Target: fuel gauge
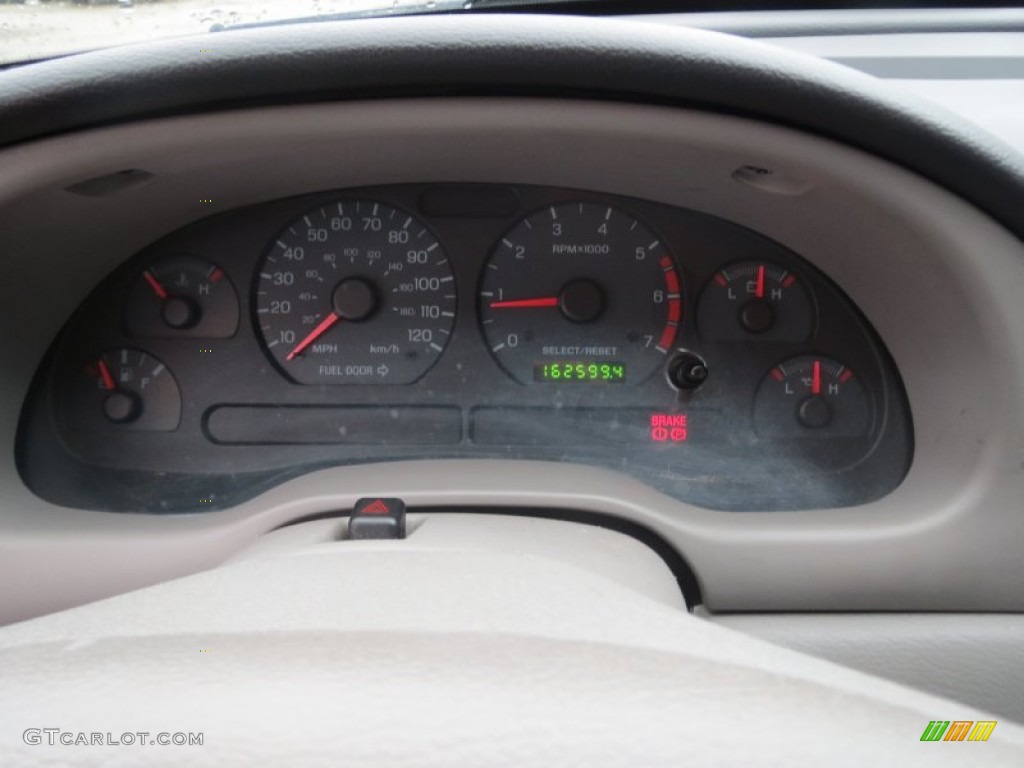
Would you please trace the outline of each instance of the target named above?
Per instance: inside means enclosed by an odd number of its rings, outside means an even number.
[[[754,411],[755,432],[762,437],[853,437],[868,434],[872,422],[870,405],[864,388],[853,371],[835,359],[808,355],[788,360],[772,368],[762,381],[755,396]]]
[[[112,426],[130,430],[171,431],[177,428],[181,412],[181,398],[177,383],[165,365],[153,356],[136,349],[121,348],[107,351],[86,363],[69,383],[70,389],[65,400],[65,411],[68,423],[78,429],[87,430],[106,429]]]
[[[807,292],[797,275],[780,266],[768,262],[748,261],[734,264],[716,273],[702,291],[698,308],[698,330],[703,338],[712,341],[743,341],[757,339],[792,342],[804,341],[809,337],[813,326],[813,308]]]
[[[161,259],[149,265],[138,275],[129,292],[125,313],[127,329],[132,336],[148,338],[224,338],[232,336],[236,332],[239,320],[238,300],[234,288],[222,269],[211,263],[193,256],[176,256]]]

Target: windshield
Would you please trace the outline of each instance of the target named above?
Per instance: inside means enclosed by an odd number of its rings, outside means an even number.
[[[731,0],[0,0],[0,65],[37,60],[94,49],[163,38],[210,33],[234,27],[302,21],[486,10],[581,13],[590,15],[683,12],[834,9],[893,9],[903,7],[987,7],[1017,5],[1024,0],[996,0],[990,3],[959,0]]]
[[[465,3],[448,0],[295,0],[0,0],[0,63],[34,60],[80,51],[154,39],[213,32],[235,26],[313,17],[342,15],[349,16],[402,14],[460,7]]]

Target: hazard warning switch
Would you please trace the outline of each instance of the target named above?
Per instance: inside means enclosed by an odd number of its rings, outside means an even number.
[[[406,534],[405,515],[405,503],[399,498],[379,498],[371,497],[359,499],[354,506],[349,521],[349,538],[355,540],[378,539],[404,539]]]

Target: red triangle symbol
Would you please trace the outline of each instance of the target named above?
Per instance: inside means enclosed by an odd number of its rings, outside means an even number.
[[[382,500],[378,499],[363,507],[360,512],[364,514],[389,514],[390,510]]]

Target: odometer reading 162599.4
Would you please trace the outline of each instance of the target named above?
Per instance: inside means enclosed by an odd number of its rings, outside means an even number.
[[[259,271],[256,292],[257,324],[269,354],[290,378],[304,384],[338,384],[361,383],[411,384],[433,365],[445,348],[455,318],[456,292],[447,256],[437,240],[415,217],[386,204],[362,199],[325,204],[290,223],[271,245]]]
[[[626,366],[613,362],[573,362],[558,361],[537,363],[534,366],[534,380],[540,382],[604,382],[613,383],[626,381]]]

